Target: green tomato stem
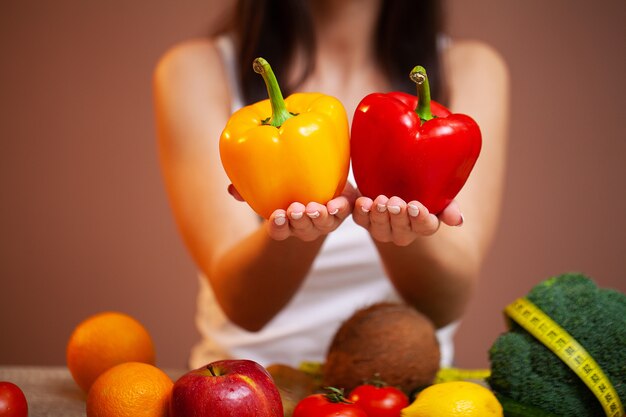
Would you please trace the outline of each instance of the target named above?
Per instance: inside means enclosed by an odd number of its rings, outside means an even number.
[[[263,124],[279,127],[288,119],[293,116],[288,111],[281,91],[277,80],[268,62],[263,58],[258,58],[254,59],[253,66],[254,71],[262,76],[266,86],[272,109],[272,114],[269,120],[264,120]]]
[[[417,91],[418,103],[415,111],[419,117],[422,123],[432,119],[435,117],[432,113],[430,104],[431,100],[429,83],[425,68],[419,65],[414,67],[410,74],[410,79],[417,84]]]
[[[352,402],[347,400],[344,395],[344,390],[333,387],[324,387],[326,392],[324,395],[328,402],[333,403],[337,403],[352,404]]]

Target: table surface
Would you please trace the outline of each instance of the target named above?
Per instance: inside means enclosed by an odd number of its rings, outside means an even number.
[[[62,366],[54,367],[22,366],[6,366],[0,365],[0,381],[9,381],[19,386],[25,394],[29,409],[29,417],[86,417],[85,403],[86,396],[74,381],[68,369]],[[163,369],[174,381],[183,374],[184,370],[173,370]]]

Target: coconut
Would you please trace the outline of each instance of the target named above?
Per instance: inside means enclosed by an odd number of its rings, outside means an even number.
[[[333,339],[328,350],[323,370],[324,385],[342,388],[348,393],[357,386],[376,377],[389,385],[397,387],[408,393],[432,383],[439,369],[440,351],[433,324],[428,318],[409,305],[398,303],[378,303],[358,311],[340,326]]]

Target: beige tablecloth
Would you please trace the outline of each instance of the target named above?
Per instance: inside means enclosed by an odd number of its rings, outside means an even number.
[[[86,396],[75,383],[66,367],[4,366],[0,364],[0,381],[9,381],[19,386],[25,394],[29,409],[29,417],[86,417],[85,404]],[[176,370],[164,370],[174,381],[184,373],[184,371]]]

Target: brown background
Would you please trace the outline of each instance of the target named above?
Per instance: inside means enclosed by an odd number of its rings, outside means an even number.
[[[64,364],[64,346],[73,327],[91,313],[113,309],[131,313],[146,325],[155,338],[159,366],[184,368],[189,348],[196,338],[193,322],[196,285],[195,269],[177,234],[162,187],[155,146],[150,81],[154,63],[169,46],[188,37],[203,35],[224,18],[220,0],[168,1],[164,0],[88,2],[77,0],[40,1],[3,0],[0,9],[0,364]],[[512,80],[512,114],[506,194],[501,226],[483,273],[483,277],[458,336],[458,366],[487,366],[486,350],[503,328],[502,307],[544,278],[566,271],[583,271],[602,284],[626,292],[626,267],[624,237],[626,230],[626,119],[624,115],[626,62],[626,1],[606,0],[594,3],[580,0],[520,1],[484,0],[450,0],[450,33],[485,40],[497,48],[509,63]]]

